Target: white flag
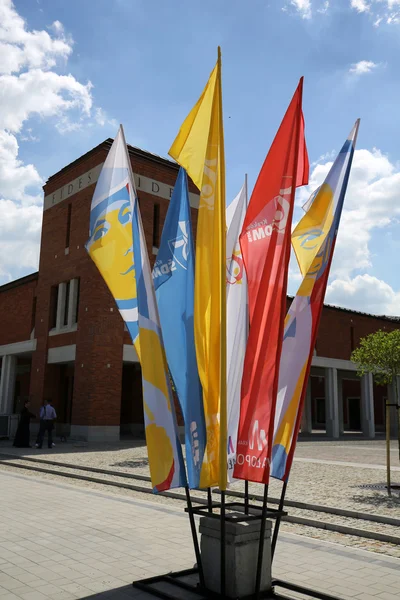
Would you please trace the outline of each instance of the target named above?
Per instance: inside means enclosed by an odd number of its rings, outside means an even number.
[[[226,209],[226,221],[227,229],[226,252],[227,257],[226,268],[227,290],[226,294],[227,302],[227,401],[228,423],[228,481],[233,482],[233,470],[236,458],[236,452],[238,425],[240,413],[240,405],[241,385],[245,352],[248,334],[247,283],[240,245],[239,238],[247,208],[247,184],[245,183],[239,193]]]

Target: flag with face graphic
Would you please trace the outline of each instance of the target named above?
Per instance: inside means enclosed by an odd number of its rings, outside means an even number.
[[[121,126],[103,166],[94,194],[91,206],[89,239],[85,247],[100,272],[117,304],[120,313],[127,326],[139,357],[142,370],[145,428],[151,478],[154,493],[183,485],[186,481],[181,446],[178,439],[175,414],[150,268],[130,161]]]
[[[185,170],[181,168],[179,172],[166,217],[156,262],[153,269],[153,277],[168,364],[183,414],[185,426],[186,461],[190,488],[198,488],[200,483],[200,475],[206,440],[202,393],[197,366],[194,339],[194,248],[187,178]]]
[[[239,240],[247,207],[247,184],[245,183],[239,193],[227,207],[226,212],[227,237],[226,242],[226,252],[227,256],[226,267],[227,327],[227,401],[228,423],[228,481],[233,482],[233,470],[236,460],[237,435],[240,410],[240,392],[248,330],[247,283]]]
[[[332,259],[358,132],[359,121],[357,121],[325,180],[305,205],[307,211],[296,227],[292,235],[292,244],[295,250],[301,271],[304,278],[290,308],[286,318],[280,367],[278,392],[274,426],[271,476],[287,481],[293,459],[312,359]]]
[[[272,444],[271,436],[273,426],[286,303],[287,276],[290,253],[290,235],[296,187],[308,183],[308,160],[305,142],[302,108],[302,94],[303,80],[301,79],[262,168],[249,203],[240,239],[248,282],[250,329],[243,372],[236,464],[234,470],[234,477],[267,484],[269,479]]]

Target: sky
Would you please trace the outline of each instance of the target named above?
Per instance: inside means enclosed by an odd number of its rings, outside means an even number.
[[[216,61],[218,44],[222,47],[224,120],[228,200],[238,193],[246,172],[251,190],[300,77],[304,76],[304,108],[307,142],[311,165],[309,186],[298,193],[295,222],[301,217],[301,201],[320,185],[357,118],[362,120],[325,302],[376,314],[400,315],[400,117],[400,0],[204,0],[195,3],[181,0],[39,0],[0,0],[0,285],[38,270],[43,197],[42,186],[47,178],[107,138],[115,136],[119,123],[123,123],[128,143],[166,157],[183,120],[197,100]],[[290,262],[289,293],[294,294],[301,280],[295,261]]]

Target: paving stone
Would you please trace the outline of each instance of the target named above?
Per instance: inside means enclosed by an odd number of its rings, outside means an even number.
[[[20,590],[33,595],[25,600],[49,599],[53,600],[95,598],[95,594],[110,592],[110,599],[133,597],[139,600],[142,594],[132,595],[130,582],[176,569],[191,568],[195,562],[187,516],[178,508],[123,495],[101,493],[88,487],[79,487],[46,480],[36,475],[27,477],[0,470],[0,487],[2,491],[2,511],[0,515],[0,530],[5,539],[10,532],[18,532],[17,541],[0,543],[0,587],[0,600],[10,595],[19,596],[13,590]],[[400,560],[284,532],[278,542],[273,575],[336,595],[342,595],[345,600],[361,600],[362,592],[374,598],[382,594],[393,594],[400,571]],[[26,563],[14,563],[19,557],[17,547],[25,554],[30,556]],[[47,511],[51,505],[51,520]],[[370,583],[361,588],[359,583]],[[52,552],[57,560],[52,562]],[[107,600],[103,593],[100,600]],[[58,537],[59,528],[63,533]]]

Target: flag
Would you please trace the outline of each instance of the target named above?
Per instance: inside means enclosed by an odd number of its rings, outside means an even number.
[[[290,254],[290,235],[296,187],[308,183],[308,159],[304,134],[304,122],[302,112],[303,79],[301,79],[262,168],[252,194],[241,234],[240,241],[248,282],[250,329],[245,358],[242,382],[240,415],[236,463],[233,477],[268,484],[272,446],[272,435],[286,304],[287,277]]]
[[[279,377],[279,386],[274,426],[271,476],[287,481],[291,466],[301,420],[303,406],[326,288],[351,167],[359,125],[357,121],[323,183],[311,197],[311,202],[307,203],[307,211],[292,234],[292,242],[304,278],[292,303],[286,318]]]
[[[236,458],[237,435],[240,410],[240,393],[248,331],[247,283],[239,240],[247,207],[247,181],[239,193],[227,207],[226,212],[226,223],[227,227],[226,250],[227,259],[226,264],[227,327],[227,401],[228,423],[228,481],[233,482],[233,470]]]
[[[195,297],[194,321],[196,354],[200,379],[203,390],[203,402],[207,436],[207,440],[201,473],[201,487],[219,486],[222,490],[226,490],[227,472],[226,344],[226,270],[225,165],[222,114],[221,65],[220,49],[218,50],[218,61],[198,101],[185,120],[169,152],[172,157],[185,169],[200,191],[200,199],[197,230],[196,250]]]
[[[180,404],[185,424],[186,461],[190,488],[198,488],[200,483],[200,473],[204,453],[206,437],[202,399],[202,391],[198,373],[194,342],[194,284],[195,258],[187,178],[185,170],[181,168],[179,172],[166,217],[156,262],[153,269],[153,277],[168,364]]]
[[[127,326],[139,357],[142,370],[145,428],[151,478],[154,492],[185,485],[186,481],[182,452],[177,433],[177,427],[154,290],[129,155],[121,126],[106,159],[94,192],[91,206],[89,239],[85,247],[101,274],[115,300],[120,313]]]

